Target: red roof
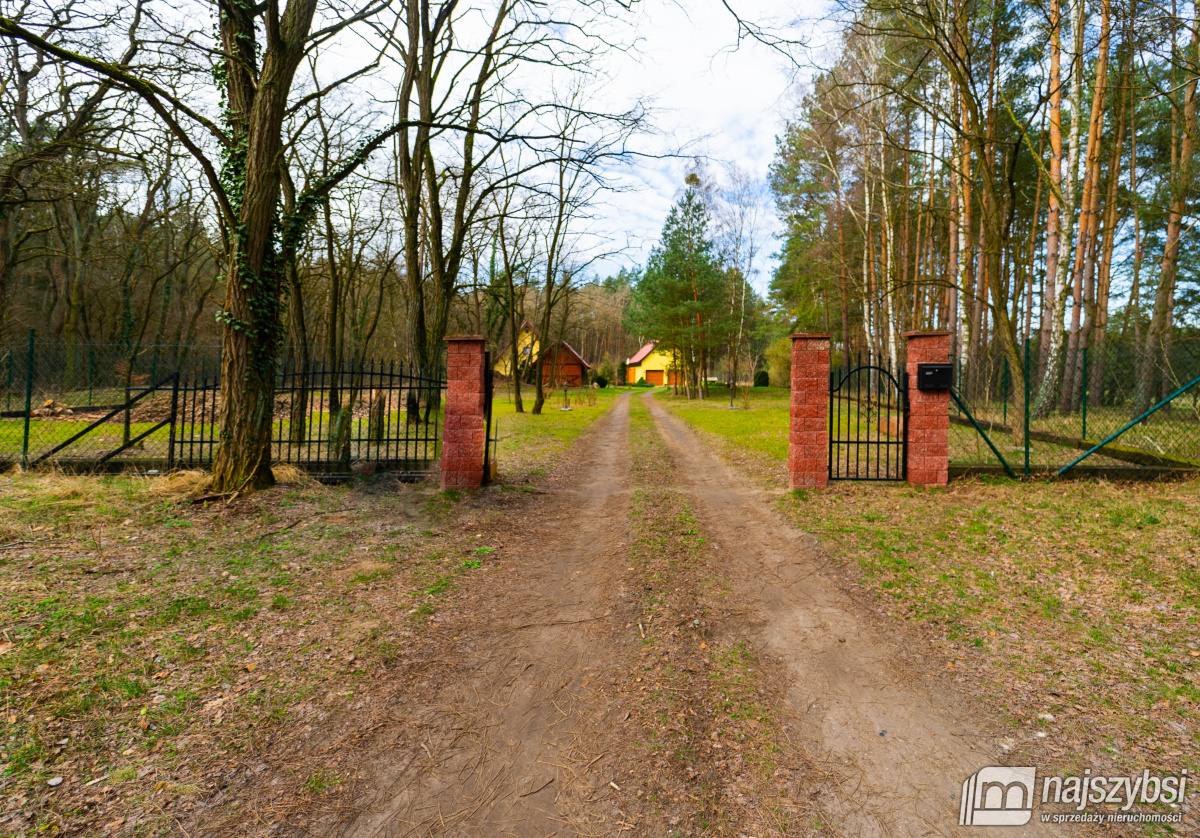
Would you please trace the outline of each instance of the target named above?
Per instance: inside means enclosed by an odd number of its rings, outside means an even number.
[[[581,363],[583,369],[590,369],[590,364],[589,364],[564,340],[560,340],[555,344],[547,348],[543,353],[544,355],[549,353],[554,347],[560,345],[563,347]]]
[[[651,341],[639,349],[627,362],[627,366],[635,366],[641,363],[654,349],[657,341]]]

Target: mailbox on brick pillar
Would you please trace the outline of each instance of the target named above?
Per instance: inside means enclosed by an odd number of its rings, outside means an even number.
[[[789,452],[789,483],[791,488],[824,488],[828,481],[828,437],[827,418],[828,414],[831,336],[827,334],[792,334]]]
[[[483,484],[484,454],[486,442],[485,407],[486,355],[484,338],[477,336],[451,336],[444,339],[447,343],[447,379],[446,402],[441,455],[441,488],[446,489],[478,488]]]
[[[950,331],[930,331],[926,332],[908,332],[903,335],[907,342],[907,363],[909,408],[907,452],[907,481],[912,486],[946,486],[948,481],[948,439],[950,390],[953,370],[950,364]]]

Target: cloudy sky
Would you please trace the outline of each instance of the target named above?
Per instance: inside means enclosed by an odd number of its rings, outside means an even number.
[[[687,3],[655,0],[639,5],[635,22],[640,40],[635,54],[621,59],[613,68],[613,95],[631,98],[641,95],[651,97],[655,106],[654,123],[663,134],[641,140],[641,146],[661,155],[681,148],[685,155],[702,155],[715,173],[730,162],[765,180],[778,135],[790,110],[798,68],[778,52],[752,39],[738,40],[737,22],[719,0],[691,0]],[[644,263],[674,200],[680,195],[690,158],[640,160],[622,181],[631,189],[609,197],[596,226],[608,237],[625,246],[623,253],[596,267],[601,274]],[[796,37],[803,30],[810,39],[812,28],[795,20],[818,17],[821,0],[742,0],[730,4],[748,19],[772,24],[772,30]],[[777,243],[768,236],[759,259],[755,286],[766,288]],[[773,211],[766,214],[771,234],[778,229]]]

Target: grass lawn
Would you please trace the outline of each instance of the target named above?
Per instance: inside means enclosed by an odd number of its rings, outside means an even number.
[[[697,427],[727,437],[738,437],[743,448],[783,460],[787,458],[790,390],[782,388],[749,388],[749,410],[743,409],[744,401],[740,395],[734,399],[736,409],[730,411],[728,388],[714,383],[708,400],[690,400],[663,390],[658,397],[674,411]],[[949,439],[951,465],[1001,465],[984,440],[973,428],[951,424]],[[1045,468],[1063,466],[1083,452],[1076,449],[1045,442],[1031,441],[1031,466]],[[1014,445],[1010,436],[994,431],[988,435],[1012,468],[1019,472],[1023,464],[1023,446]],[[843,404],[840,428],[844,435],[856,421],[874,438],[880,429],[877,415],[865,420],[859,419],[854,403]],[[1094,454],[1087,460],[1088,465],[1126,467],[1131,464]]]
[[[161,478],[33,473],[0,475],[0,749],[1,835],[77,829],[90,834],[157,834],[227,782],[231,767],[248,758],[285,727],[313,723],[351,705],[390,663],[409,653],[431,621],[503,556],[459,520],[468,513],[464,492],[438,492],[434,484],[403,485],[384,475],[331,488],[307,481],[285,485],[231,503],[189,504],[182,497],[198,480],[190,473]],[[502,429],[501,473],[545,471],[558,453],[611,405],[615,393],[602,391],[595,404],[560,413],[557,398],[542,417],[506,415],[502,398],[496,399]],[[316,795],[342,781],[322,766],[298,767],[295,782]]]
[[[816,535],[849,581],[886,613],[909,623],[928,639],[936,655],[928,662],[1006,714],[1011,725],[1010,746],[1048,764],[1070,769],[1106,765],[1123,769],[1200,767],[1200,480],[1116,483],[962,479],[943,490],[915,490],[901,484],[836,483],[827,491],[786,493],[780,509],[801,528]],[[780,397],[768,392],[757,402],[759,410],[722,414],[712,407],[658,396],[670,409],[701,430],[730,456],[779,488],[786,477],[786,445],[752,428],[781,426]]]
[[[523,413],[517,414],[508,383],[497,382],[493,400],[493,429],[499,438],[496,455],[500,479],[505,482],[522,482],[544,475],[552,456],[566,447],[597,418],[610,408],[615,400],[629,389],[612,387],[589,390],[571,390],[569,394],[570,410],[563,410],[564,398],[561,390],[550,393],[540,415],[532,415],[533,389],[526,384],[522,389]]]
[[[711,387],[712,397],[706,400],[688,400],[681,396],[673,396],[671,390],[661,391],[655,397],[693,424],[725,437],[736,438],[744,448],[787,460],[790,390],[781,387],[749,388],[750,410],[742,409],[743,402],[741,396],[734,399],[735,409],[729,409],[729,390],[720,384]]]

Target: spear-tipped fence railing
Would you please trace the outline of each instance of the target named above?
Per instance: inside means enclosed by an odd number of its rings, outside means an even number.
[[[126,348],[42,343],[32,333],[24,346],[0,349],[0,463],[56,463],[65,467],[99,466],[147,470],[210,467],[220,444],[221,404],[219,353],[212,347],[132,353]],[[422,371],[392,361],[368,360],[357,363],[284,363],[276,375],[271,430],[272,460],[317,473],[345,475],[365,466],[412,475],[428,474],[439,454],[445,382],[442,370]],[[170,368],[185,357],[187,368]]]

